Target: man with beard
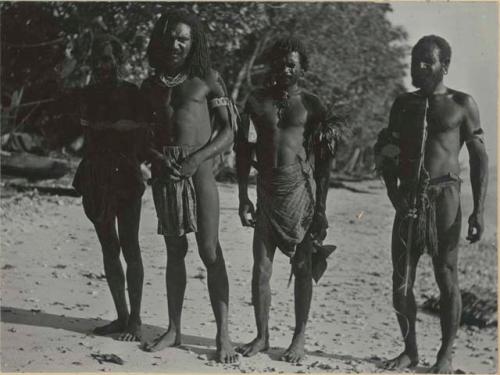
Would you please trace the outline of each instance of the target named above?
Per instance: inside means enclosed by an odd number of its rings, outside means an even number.
[[[85,155],[77,170],[73,183],[74,187],[82,196],[82,202],[86,215],[93,223],[102,248],[105,273],[118,316],[113,322],[95,329],[94,333],[101,335],[119,333],[119,340],[128,341],[139,341],[141,334],[141,321],[140,314],[143,280],[143,267],[138,239],[141,204],[141,199],[144,189],[140,167],[144,146],[144,131],[139,128],[139,90],[135,85],[118,79],[118,71],[122,61],[122,46],[119,40],[109,35],[101,35],[94,43],[91,56],[93,80],[92,84],[83,89],[81,119],[85,136]],[[126,276],[130,306],[129,314],[125,293],[125,278],[120,259],[121,250],[127,265]]]
[[[393,302],[405,344],[404,351],[397,357],[387,362],[387,368],[400,370],[417,365],[419,359],[415,333],[416,310],[415,298],[412,290],[418,261],[425,248],[432,257],[435,276],[440,292],[440,312],[442,341],[435,363],[429,371],[434,373],[451,373],[453,345],[460,321],[461,309],[461,299],[457,275],[458,244],[461,231],[460,185],[460,167],[458,158],[461,147],[466,143],[470,157],[470,176],[473,193],[474,209],[468,220],[469,225],[467,239],[472,243],[480,240],[484,228],[483,215],[488,175],[488,159],[485,150],[477,105],[470,95],[446,87],[442,79],[448,72],[451,56],[451,48],[443,38],[432,35],[421,38],[412,49],[411,75],[413,84],[419,90],[398,96],[393,105],[388,128],[380,134],[376,147],[389,198],[396,210],[392,239],[393,285]],[[414,234],[409,240],[409,231]]]
[[[257,328],[257,337],[251,342],[237,349],[245,356],[252,356],[269,348],[269,311],[271,299],[270,282],[274,255],[276,247],[291,258],[292,268],[295,279],[295,309],[296,323],[292,343],[281,358],[289,362],[299,362],[305,355],[305,331],[312,295],[313,266],[312,262],[313,252],[325,237],[328,225],[325,212],[325,206],[329,183],[330,166],[334,151],[337,132],[332,124],[327,121],[325,109],[318,98],[299,87],[299,81],[308,65],[307,55],[301,42],[293,38],[279,39],[270,49],[267,59],[270,69],[268,87],[254,91],[248,99],[236,145],[237,170],[239,183],[240,217],[243,225],[254,227],[253,252],[254,261],[252,284],[252,296]],[[252,164],[253,141],[255,145],[257,178],[257,210],[256,214],[247,192],[249,171]]]
[[[144,346],[146,351],[156,351],[181,344],[181,317],[186,281],[185,257],[188,245],[186,234],[195,231],[199,254],[207,270],[208,288],[217,326],[217,360],[224,363],[237,362],[237,355],[230,342],[228,328],[228,308],[229,290],[227,273],[218,235],[219,219],[219,208],[218,193],[212,169],[214,157],[228,149],[234,139],[233,130],[236,124],[236,113],[232,103],[227,96],[224,84],[219,74],[211,68],[206,39],[202,26],[194,16],[181,12],[173,12],[162,16],[155,25],[147,51],[150,65],[155,69],[155,74],[144,82],[141,89],[145,103],[146,121],[152,124],[154,135],[148,158],[152,161],[152,191],[158,219],[158,233],[164,236],[167,252],[166,281],[169,319],[169,326],[167,332]],[[211,116],[215,116],[214,129],[211,128]]]

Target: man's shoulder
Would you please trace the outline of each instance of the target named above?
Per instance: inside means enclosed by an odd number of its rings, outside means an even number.
[[[463,107],[477,106],[473,98],[470,94],[453,89],[448,88],[448,92],[449,92],[452,99],[459,105]]]
[[[253,90],[252,90],[249,95],[246,102],[246,108],[250,107],[250,108],[256,105],[257,105],[268,97],[269,97],[268,90],[265,89],[267,88],[257,88]]]
[[[143,80],[140,86],[141,89],[149,89],[155,86],[159,85],[159,80],[158,76],[155,75],[151,75],[149,76]]]
[[[394,103],[404,103],[412,100],[416,98],[415,97],[419,95],[419,90],[415,90],[417,91],[411,91],[402,93],[396,96]]]
[[[205,77],[203,77],[193,76],[192,78],[194,81],[199,80],[204,82],[208,85],[210,86],[215,84],[219,84],[220,80],[221,82],[222,77],[218,71],[212,68],[210,68],[207,73]]]
[[[135,93],[139,90],[137,85],[131,82],[123,80],[122,80],[118,82],[118,88],[128,93]]]
[[[324,110],[324,106],[322,100],[316,95],[308,91],[304,90],[302,92],[302,97],[305,104],[311,109],[316,112],[318,111],[322,111]]]

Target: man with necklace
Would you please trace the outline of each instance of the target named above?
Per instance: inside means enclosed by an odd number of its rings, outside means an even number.
[[[230,341],[228,329],[228,306],[229,292],[227,272],[218,236],[219,216],[218,192],[212,170],[213,158],[228,149],[233,141],[236,118],[234,107],[228,98],[224,84],[219,74],[211,68],[206,39],[201,24],[194,16],[183,12],[171,12],[161,17],[154,26],[147,52],[150,64],[155,70],[155,74],[144,81],[141,89],[144,101],[146,121],[152,124],[153,134],[149,155],[152,165],[152,184],[153,196],[158,219],[158,233],[164,236],[167,252],[166,281],[169,319],[168,331],[144,346],[146,351],[156,351],[181,344],[181,317],[186,281],[185,257],[188,245],[186,233],[195,232],[200,256],[207,270],[208,288],[217,326],[217,360],[224,363],[233,363],[238,359]],[[213,130],[211,126],[211,116],[215,117]]]
[[[292,271],[295,276],[295,311],[296,321],[295,330],[291,344],[281,358],[287,362],[299,362],[305,355],[305,331],[312,295],[312,255],[325,237],[328,225],[325,212],[325,206],[328,189],[330,166],[334,153],[337,132],[334,125],[327,120],[326,112],[318,97],[303,90],[298,83],[308,65],[307,55],[301,42],[291,38],[280,39],[270,48],[266,61],[270,67],[268,87],[254,91],[247,101],[236,143],[236,152],[240,207],[239,212],[243,226],[254,227],[253,252],[254,260],[252,284],[252,296],[257,328],[257,337],[251,342],[237,349],[245,356],[252,356],[269,348],[269,311],[271,299],[270,280],[276,246],[291,259]],[[248,196],[247,189],[254,145],[255,144],[257,179],[257,213]]]

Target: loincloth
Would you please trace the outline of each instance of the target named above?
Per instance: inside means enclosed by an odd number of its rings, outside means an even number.
[[[460,189],[461,181],[460,177],[452,173],[431,179],[424,179],[419,188],[417,204],[417,218],[414,223],[414,241],[411,246],[413,251],[417,252],[417,254],[422,254],[426,250],[429,255],[434,256],[438,254],[438,239],[436,215],[437,202],[448,192],[453,191],[459,193]],[[401,187],[403,194],[410,189],[406,186]]]
[[[152,193],[158,220],[158,226],[157,233],[166,236],[182,236],[191,232],[197,232],[196,197],[192,178],[184,178],[178,181],[172,180],[166,176],[153,176],[152,183]],[[193,152],[197,146],[164,146],[163,153],[166,158],[179,163]]]
[[[132,156],[114,152],[103,151],[98,153],[93,153],[85,156],[79,165],[73,180],[73,185],[76,191],[82,195],[82,204],[87,217],[94,223],[102,223],[111,221],[116,217],[118,210],[130,201],[141,197],[145,189],[140,169],[139,162],[133,160]]]
[[[256,226],[265,231],[271,230],[279,249],[286,255],[292,257],[298,244],[302,242],[311,224],[315,209],[315,185],[311,165],[301,160],[295,164],[277,168],[263,174],[259,172],[257,179],[257,211]]]

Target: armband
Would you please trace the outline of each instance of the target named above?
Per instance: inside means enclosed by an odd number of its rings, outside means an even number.
[[[237,107],[231,99],[227,97],[217,97],[219,98],[214,98],[209,101],[209,109],[213,109],[219,107],[226,107],[228,111],[230,125],[232,130],[236,133],[238,128],[238,123],[240,119],[239,113]]]

